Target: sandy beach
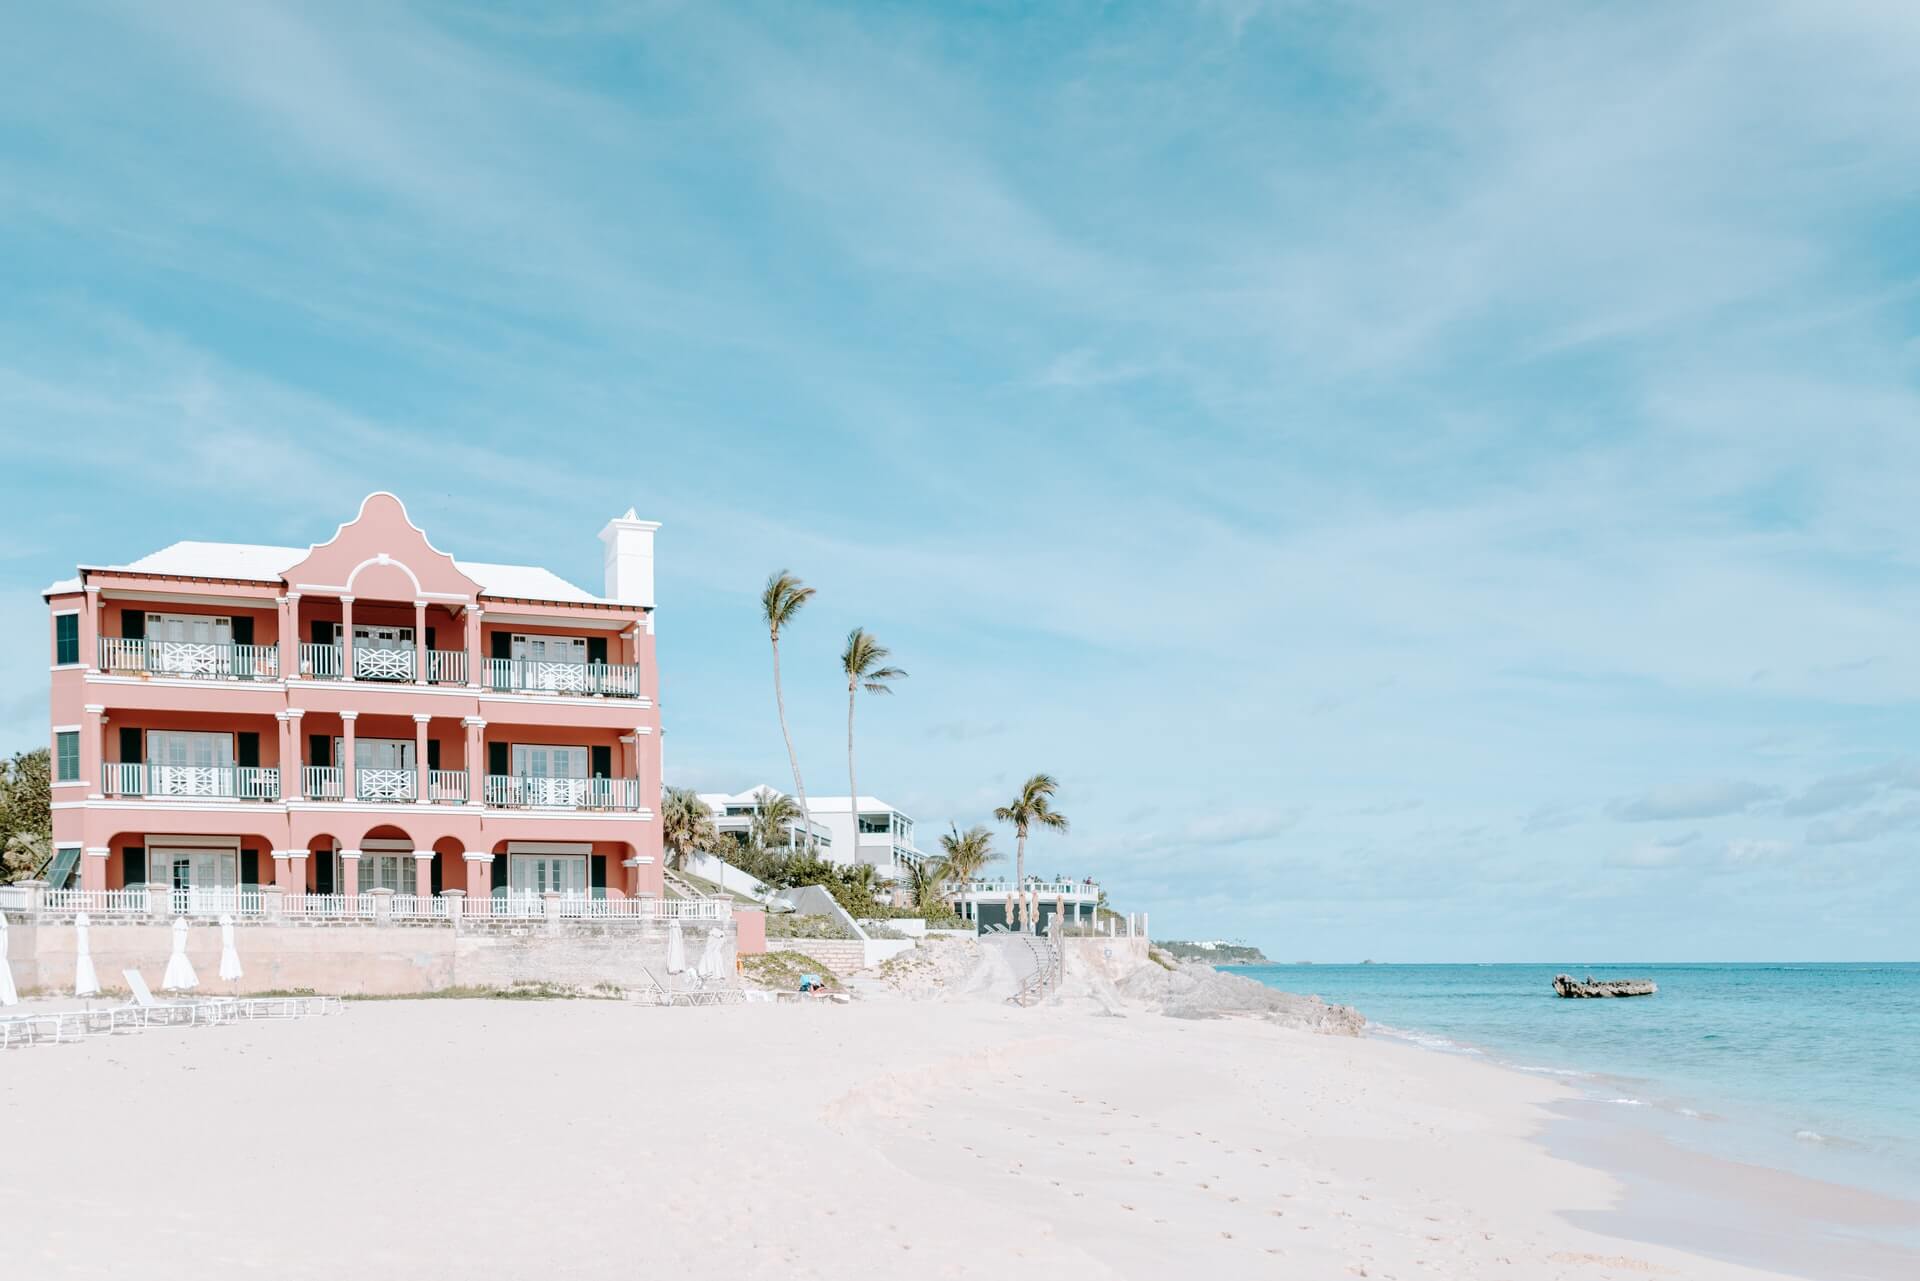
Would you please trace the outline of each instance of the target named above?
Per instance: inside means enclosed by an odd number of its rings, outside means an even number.
[[[1534,1141],[1569,1098],[1558,1084],[1371,1038],[1317,1035],[1250,1020],[1191,1020],[872,998],[849,1005],[668,1010],[597,1001],[415,1001],[352,1004],[340,1017],[135,1035],[12,1053],[0,1060],[0,1232],[11,1274],[24,1277],[628,1277],[666,1269],[685,1276],[848,1277],[879,1276],[1741,1278],[1780,1275],[1607,1233],[1623,1185]]]

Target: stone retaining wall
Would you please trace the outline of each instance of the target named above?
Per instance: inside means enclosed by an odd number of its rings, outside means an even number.
[[[465,986],[500,987],[523,981],[586,988],[603,985],[640,989],[653,977],[667,984],[667,923],[535,921],[466,923],[457,931],[447,922],[333,924],[321,929],[302,924],[236,923],[235,946],[246,976],[235,983],[218,979],[222,935],[217,924],[196,921],[190,929],[187,950],[204,994],[235,995],[300,988],[331,995],[397,995]],[[89,931],[90,951],[103,988],[125,991],[122,970],[138,969],[156,991],[172,949],[172,927],[154,920],[120,921],[96,917]],[[8,933],[8,955],[18,987],[71,992],[75,973],[75,930],[71,920],[14,920]],[[729,921],[684,923],[683,936],[688,964],[698,962],[711,928],[724,931],[723,972],[730,980],[735,972],[734,925]]]

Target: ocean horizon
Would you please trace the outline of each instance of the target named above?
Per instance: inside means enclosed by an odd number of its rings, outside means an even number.
[[[1275,963],[1219,967],[1274,987],[1352,1006],[1368,1019],[1371,1032],[1447,1053],[1477,1056],[1516,1070],[1553,1076],[1653,1127],[1673,1142],[1713,1155],[1902,1197],[1920,1197],[1920,1110],[1911,1106],[1915,1064],[1920,1058],[1920,962],[1816,963],[1368,964]],[[1650,978],[1660,986],[1657,996],[1571,1001],[1555,996],[1549,984],[1556,972],[1600,978]]]

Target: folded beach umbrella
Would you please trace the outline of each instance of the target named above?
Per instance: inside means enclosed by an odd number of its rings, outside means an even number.
[[[89,917],[84,911],[75,916],[76,975],[74,996],[87,997],[100,994],[100,988],[94,963],[90,953]]]
[[[168,991],[181,991],[190,990],[198,986],[197,975],[186,954],[188,931],[189,926],[185,917],[176,917],[173,923],[173,945],[171,954],[163,976],[162,989]]]
[[[686,951],[682,928],[679,920],[675,918],[670,921],[668,931],[667,972],[671,974],[677,974],[686,970]]]
[[[222,914],[219,919],[221,931],[222,949],[218,976],[223,980],[238,980],[244,975],[235,945],[234,923],[230,915]]]
[[[697,972],[702,978],[711,979],[719,975],[722,967],[722,953],[725,939],[723,931],[718,928],[708,930]]]
[[[18,993],[13,980],[7,955],[8,925],[4,912],[0,912],[0,1007],[16,1005],[19,1000]]]

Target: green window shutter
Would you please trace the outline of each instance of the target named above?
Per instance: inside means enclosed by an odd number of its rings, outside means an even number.
[[[143,846],[128,846],[122,852],[123,870],[123,885],[130,886],[146,883],[147,875],[146,851]]]
[[[144,612],[136,609],[124,609],[121,615],[121,630],[123,639],[140,640],[145,638],[145,626],[146,616]]]
[[[432,770],[437,770],[441,768],[441,746],[439,740],[430,738],[427,743],[427,769]]]
[[[313,870],[314,890],[316,894],[334,894],[335,880],[334,876],[335,860],[331,851],[317,851],[310,855],[309,862]]]
[[[444,884],[444,870],[445,856],[437,851],[430,862],[430,888],[433,895],[438,896],[443,892]]]
[[[592,777],[604,779],[611,777],[611,746],[591,746],[591,767],[590,772]]]
[[[307,764],[317,767],[328,767],[333,764],[332,755],[333,740],[331,736],[320,734],[310,734]]]
[[[494,856],[491,866],[491,889],[496,891],[506,889],[508,885],[508,855],[504,853],[499,853]]]
[[[589,637],[586,644],[588,663],[593,664],[606,665],[608,658],[608,642],[606,637]]]
[[[511,658],[511,634],[504,631],[494,631],[490,638],[490,656],[495,659],[507,660]]]
[[[232,643],[239,645],[254,645],[255,619],[248,615],[236,615],[231,618],[231,629]]]
[[[311,620],[310,625],[310,643],[323,646],[332,644],[334,639],[333,630],[335,626],[333,622],[322,620]]]
[[[73,664],[80,662],[79,647],[79,616],[75,614],[64,614],[55,617],[56,646],[55,663],[60,664]]]
[[[504,776],[510,772],[510,745],[505,742],[492,742],[487,744],[489,775]]]
[[[79,863],[83,848],[79,846],[56,847],[45,877],[49,888],[58,889],[68,888],[68,883]]]
[[[63,782],[80,780],[80,747],[78,731],[61,731],[55,735],[55,780]]]
[[[428,626],[424,629],[425,641],[425,647],[430,650],[437,648],[436,643],[436,629],[432,626]]]
[[[260,735],[256,732],[240,732],[235,735],[236,764],[241,768],[257,768],[260,763]]]
[[[260,885],[260,860],[259,851],[255,849],[241,849],[239,861],[239,880],[242,885]]]
[[[120,764],[144,764],[144,733],[140,728],[123,726],[119,728],[119,746]]]
[[[606,855],[594,854],[590,856],[590,879],[591,897],[601,899],[606,898],[606,876],[607,872]]]

